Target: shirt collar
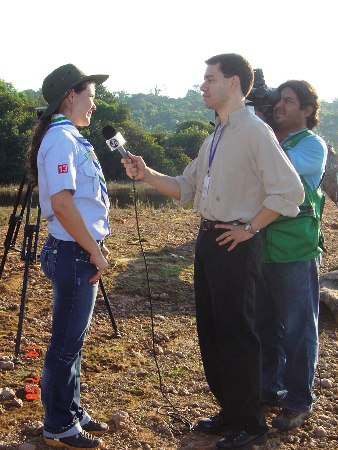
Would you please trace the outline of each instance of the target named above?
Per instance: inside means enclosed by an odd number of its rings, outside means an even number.
[[[225,127],[230,126],[230,128],[234,128],[241,120],[249,114],[253,114],[248,110],[248,108],[244,106],[233,111],[229,114],[227,122],[224,125]],[[220,124],[220,119],[218,115],[215,122],[216,126]]]
[[[289,133],[279,144],[281,145],[290,138],[298,134],[307,130],[309,129],[306,127],[303,129],[299,130],[295,132]]]

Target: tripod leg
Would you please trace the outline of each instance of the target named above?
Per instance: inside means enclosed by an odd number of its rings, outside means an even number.
[[[20,308],[18,325],[16,338],[15,351],[15,359],[18,359],[20,351],[21,339],[23,323],[26,301],[26,296],[28,280],[28,276],[30,264],[31,262],[29,258],[27,258],[25,262],[25,266],[23,278],[23,283],[21,295],[21,301]],[[28,246],[29,248],[29,243]]]
[[[0,278],[1,280],[2,276],[3,271],[6,261],[9,250],[9,248],[10,247],[6,246],[5,245],[4,252],[0,265]]]
[[[105,303],[111,320],[114,333],[113,337],[121,337],[120,333],[119,333],[115,319],[112,312],[108,297],[107,296],[103,282],[101,278],[99,280],[99,284]]]
[[[9,219],[9,224],[6,236],[4,243],[4,253],[0,265],[0,279],[1,279],[4,268],[9,250],[13,247],[16,251],[15,246],[21,223],[25,210],[28,200],[31,194],[31,188],[29,185],[22,202],[22,194],[24,185],[26,181],[25,174],[21,181],[18,193],[12,213]],[[22,204],[20,213],[18,215],[17,211],[20,204]]]

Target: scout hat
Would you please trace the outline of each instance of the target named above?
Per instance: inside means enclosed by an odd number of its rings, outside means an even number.
[[[91,81],[97,84],[101,84],[108,79],[109,75],[86,75],[79,69],[72,64],[66,64],[56,69],[43,80],[42,93],[44,98],[48,104],[47,108],[41,116],[41,118],[47,117],[55,112],[55,111],[65,96],[67,92],[80,83],[87,81]]]

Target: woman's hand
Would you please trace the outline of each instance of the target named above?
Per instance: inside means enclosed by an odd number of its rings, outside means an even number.
[[[107,259],[110,252],[108,248],[103,244],[101,249],[103,256]]]
[[[100,251],[96,253],[91,255],[90,262],[96,266],[98,270],[97,272],[89,281],[90,284],[94,284],[98,282],[102,274],[107,267],[108,269],[108,263],[100,248]]]

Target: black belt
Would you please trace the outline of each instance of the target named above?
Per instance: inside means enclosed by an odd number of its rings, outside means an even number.
[[[243,223],[237,220],[227,222],[219,221],[214,221],[202,218],[200,226],[201,230],[205,231],[209,231],[220,230],[217,228],[215,228],[215,225],[220,224],[235,225],[239,225]]]
[[[64,246],[75,246],[80,248],[84,250],[84,251],[88,251],[82,247],[75,241],[69,241],[59,240],[60,244]],[[101,240],[95,240],[101,249],[104,244],[104,241],[103,239]]]

